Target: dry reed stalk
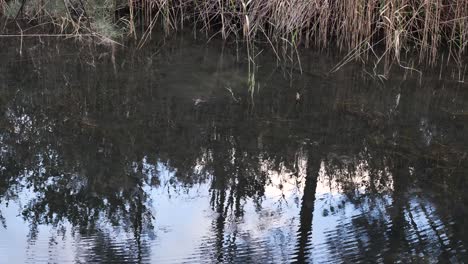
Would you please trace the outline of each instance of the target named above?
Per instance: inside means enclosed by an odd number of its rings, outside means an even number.
[[[136,38],[136,28],[138,24],[146,25],[140,46],[148,39],[153,28],[160,25],[167,34],[179,29],[189,22],[208,34],[215,33],[225,39],[232,38],[252,43],[260,37],[266,38],[272,47],[287,43],[296,47],[300,45],[315,46],[319,48],[336,47],[344,51],[351,51],[352,56],[346,59],[366,58],[371,55],[379,58],[382,54],[399,62],[402,55],[409,51],[414,51],[419,54],[420,62],[436,63],[439,56],[444,49],[448,49],[452,57],[460,64],[467,49],[468,39],[468,1],[420,0],[348,0],[344,1],[326,0],[126,0],[129,11],[128,18],[128,31]],[[6,0],[0,0],[0,10],[2,5]],[[376,46],[382,47],[379,53]]]
[[[297,46],[303,44],[307,46],[314,45],[320,48],[337,47],[341,50],[353,51],[351,59],[373,56],[381,57],[375,53],[377,44],[384,47],[380,54],[394,58],[398,63],[404,52],[415,50],[420,55],[420,62],[436,63],[439,55],[445,47],[448,47],[451,55],[461,61],[466,51],[468,42],[468,1],[416,0],[350,0],[346,1],[314,0],[309,1],[297,0],[179,0],[146,0],[152,3],[150,8],[162,13],[164,18],[162,22],[166,31],[174,30],[186,23],[195,23],[201,25],[201,29],[207,33],[217,29],[222,38],[226,39],[232,37],[238,39],[242,36],[248,42],[254,41],[260,36],[266,37],[272,47],[280,43],[287,43]]]

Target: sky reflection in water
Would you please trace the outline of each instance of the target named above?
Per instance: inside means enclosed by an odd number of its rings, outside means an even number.
[[[441,262],[462,263],[467,257],[465,176],[468,140],[465,126],[468,95],[457,81],[403,78],[398,72],[384,85],[365,75],[359,66],[349,66],[331,77],[322,75],[334,65],[332,59],[307,53],[301,62],[305,74],[299,75],[293,64],[283,68],[267,52],[258,58],[256,77],[259,89],[253,99],[247,90],[247,63],[220,46],[176,39],[165,47],[135,55],[129,49],[113,54],[107,50],[76,49],[73,43],[28,43],[25,57],[18,57],[11,47],[3,49],[7,61],[0,66],[0,128],[1,156],[0,207],[0,263],[106,263],[114,262],[145,263],[259,263],[312,262],[316,263],[369,262]]]

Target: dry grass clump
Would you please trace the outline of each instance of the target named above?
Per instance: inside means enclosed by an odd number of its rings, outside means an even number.
[[[376,45],[384,47],[380,55],[391,56],[398,61],[402,53],[412,49],[418,51],[421,61],[436,63],[441,50],[446,49],[460,62],[467,47],[468,35],[468,1],[416,0],[349,0],[343,1],[327,0],[163,0],[142,0],[137,2],[143,16],[154,18],[159,16],[164,27],[168,32],[183,27],[187,22],[196,23],[208,32],[217,31],[224,38],[233,37],[237,39],[243,37],[251,40],[266,36],[271,43],[287,42],[296,45],[315,46],[320,48],[335,47],[345,51],[353,51],[353,57],[374,54]]]
[[[10,19],[20,12],[32,18],[42,16],[53,17],[63,27],[64,21],[82,27],[103,32],[111,37],[120,36],[111,30],[122,24],[128,33],[145,41],[153,28],[159,26],[169,33],[189,25],[211,34],[214,32],[226,39],[231,38],[238,40],[244,39],[249,41],[266,40],[273,46],[283,43],[288,43],[295,47],[299,45],[320,47],[318,48],[337,47],[343,51],[350,51],[350,58],[361,58],[369,55],[391,57],[399,62],[402,53],[417,51],[421,62],[436,63],[442,50],[446,50],[461,64],[468,44],[468,1],[428,0],[285,0],[97,0],[93,1],[75,0],[25,0],[28,6],[23,11],[19,11],[22,0],[0,0],[0,8],[2,14]],[[137,28],[144,28],[141,34],[136,33]]]

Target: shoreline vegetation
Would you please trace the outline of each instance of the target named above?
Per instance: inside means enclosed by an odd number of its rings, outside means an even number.
[[[168,35],[183,29],[192,28],[195,34],[204,33],[208,38],[219,37],[226,40],[243,41],[249,49],[257,43],[263,43],[271,47],[277,56],[287,47],[289,60],[298,59],[297,48],[334,49],[347,54],[334,70],[353,60],[372,61],[376,65],[383,61],[399,64],[403,68],[415,71],[415,65],[432,66],[446,64],[456,65],[459,69],[464,69],[468,40],[468,1],[398,0],[348,0],[344,1],[330,0],[152,0],[0,0],[0,37],[9,37],[72,36],[79,37],[94,36],[105,42],[117,42],[124,38],[134,38],[140,49],[151,37],[151,32],[158,29]],[[411,57],[411,63],[403,62],[406,57]]]

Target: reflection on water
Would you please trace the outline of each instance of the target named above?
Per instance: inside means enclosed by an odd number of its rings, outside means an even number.
[[[31,40],[21,58],[11,44],[5,40],[0,68],[0,262],[11,263],[218,263],[268,263],[303,262],[325,263],[386,262],[461,263],[468,258],[466,173],[468,137],[465,129],[468,94],[463,85],[449,80],[398,78],[398,74],[384,85],[364,75],[361,68],[350,66],[331,76],[322,74],[333,66],[333,60],[308,54],[300,63],[305,73],[301,77],[294,67],[280,67],[267,52],[258,57],[257,90],[253,100],[248,93],[247,63],[235,49],[224,49],[216,43],[207,45],[177,39],[147,51],[119,50],[115,54],[107,50],[74,43]]]

